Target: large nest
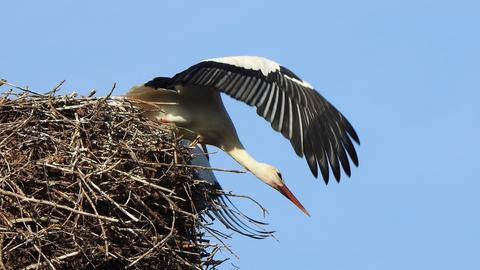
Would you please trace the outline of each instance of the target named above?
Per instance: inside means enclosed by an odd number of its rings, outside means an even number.
[[[226,225],[246,225],[237,218],[227,219],[236,213],[226,210],[224,197],[220,201],[217,189],[207,182],[196,178],[193,166],[189,162],[191,155],[188,149],[181,145],[171,130],[159,124],[142,117],[141,111],[124,99],[63,96],[51,94],[37,94],[27,91],[10,91],[0,96],[0,269],[201,269],[214,268],[220,261],[213,259],[220,246],[211,242],[207,238],[223,236],[201,217],[200,211],[217,209],[212,216],[227,217]],[[264,237],[269,233],[264,231],[255,236]]]

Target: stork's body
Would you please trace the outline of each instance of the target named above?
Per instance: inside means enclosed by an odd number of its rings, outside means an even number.
[[[317,163],[325,180],[328,181],[329,163],[338,181],[340,177],[339,167],[343,167],[345,172],[350,176],[350,168],[346,152],[357,166],[358,162],[350,137],[358,142],[358,137],[348,121],[307,83],[301,80],[289,70],[268,59],[257,57],[227,57],[207,60],[195,65],[171,78],[159,77],[145,84],[133,87],[126,95],[146,109],[146,115],[153,119],[178,126],[178,132],[187,139],[216,146],[226,152],[245,168],[267,184],[276,189],[289,199],[307,215],[307,211],[289,190],[285,184],[278,169],[270,165],[256,161],[245,149],[237,135],[235,128],[223,104],[220,94],[223,91],[235,98],[257,107],[257,113],[269,121],[274,129],[280,132],[290,140],[299,157],[305,155],[313,174],[317,177]]]
[[[224,106],[219,92],[207,88],[203,89],[196,88],[180,85],[175,86],[174,91],[168,89],[158,88],[154,90],[149,86],[141,85],[132,88],[127,95],[131,98],[139,100],[146,100],[156,104],[153,106],[143,105],[141,106],[148,107],[147,111],[151,111],[146,115],[161,122],[174,124],[181,129],[177,131],[188,140],[217,146],[226,152],[228,146],[239,142],[238,137],[234,126]]]

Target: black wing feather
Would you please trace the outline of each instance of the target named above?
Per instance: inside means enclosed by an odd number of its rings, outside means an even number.
[[[330,168],[337,181],[341,180],[341,167],[347,176],[351,176],[350,159],[355,166],[358,166],[358,158],[352,140],[359,144],[360,140],[352,125],[339,111],[317,92],[306,84],[290,70],[282,66],[266,75],[259,70],[247,69],[234,65],[213,61],[201,62],[176,75],[172,78],[173,84],[186,84],[212,87],[248,104],[257,107],[257,113],[271,123],[272,128],[280,133],[290,141],[297,155],[301,157],[305,156],[308,165],[313,175],[317,178],[319,166],[323,179],[328,183]]]
[[[303,149],[302,145],[301,138],[303,135],[296,131],[300,129],[299,122],[299,116],[297,108],[297,106],[292,101],[292,111],[291,109],[292,115],[292,137],[290,141],[295,151],[298,156],[303,157]]]

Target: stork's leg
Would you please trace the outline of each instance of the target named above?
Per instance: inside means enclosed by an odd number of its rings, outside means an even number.
[[[202,143],[201,142],[202,149],[205,154],[206,157],[209,162],[209,157],[208,150],[206,144]]]
[[[167,118],[161,117],[159,118],[159,122],[163,124],[167,124],[172,123],[166,119]]]
[[[165,124],[184,125],[188,124],[189,120],[184,116],[180,115],[176,115],[167,113],[159,113],[158,115],[157,113],[156,119],[160,122]]]

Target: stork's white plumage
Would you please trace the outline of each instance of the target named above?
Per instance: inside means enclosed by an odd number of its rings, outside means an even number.
[[[239,56],[210,59],[205,60],[172,77],[159,77],[142,85],[134,87],[126,94],[133,100],[142,101],[138,104],[146,109],[147,116],[160,121],[173,124],[179,127],[178,131],[187,139],[216,146],[226,152],[255,176],[280,192],[289,199],[307,215],[307,211],[286,186],[278,170],[269,164],[261,163],[251,157],[239,140],[234,126],[221,100],[220,92],[224,92],[234,98],[257,108],[257,113],[271,123],[271,126],[289,140],[298,156],[305,156],[311,171],[317,178],[319,166],[325,182],[328,183],[330,168],[338,182],[340,178],[340,167],[349,177],[351,173],[349,159],[358,167],[358,160],[352,140],[359,143],[357,134],[347,119],[309,84],[301,79],[288,69],[266,58],[250,56]]]

